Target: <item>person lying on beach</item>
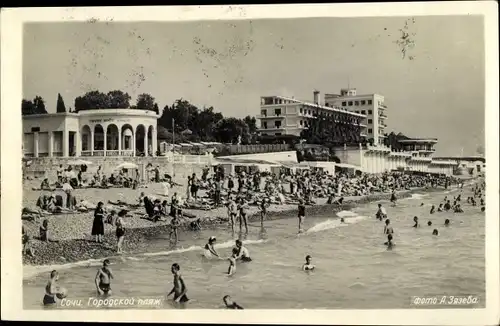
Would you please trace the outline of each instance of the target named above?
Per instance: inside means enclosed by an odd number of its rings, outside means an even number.
[[[305,271],[311,271],[315,269],[315,265],[312,264],[312,257],[309,255],[308,254],[305,258],[305,262],[302,267],[302,270]]]
[[[23,255],[27,255],[28,254],[33,257],[35,257],[33,248],[31,246],[31,240],[30,238],[25,231],[24,226],[22,226],[22,239],[23,251]]]
[[[236,270],[236,262],[238,255],[238,248],[233,248],[232,251],[232,255],[228,258],[229,262],[229,265],[227,274],[229,275],[233,275]]]
[[[110,268],[109,269],[110,262],[107,258],[103,262],[103,266],[98,270],[95,279],[95,283],[98,295],[111,295],[111,292],[112,293],[110,284],[112,278],[113,280],[114,276]]]
[[[57,240],[55,240],[51,238],[49,228],[49,223],[47,219],[45,219],[39,229],[39,237],[41,241],[48,242],[60,242]]]
[[[38,222],[40,218],[44,216],[45,215],[51,215],[51,213],[44,211],[40,209],[30,209],[32,208],[23,207],[21,217],[24,220],[30,220],[36,222]]]
[[[180,273],[180,268],[179,264],[175,263],[171,266],[171,271],[174,276],[173,283],[173,288],[167,295],[168,298],[171,294],[175,294],[173,299],[175,303],[184,303],[188,301],[190,301],[189,300],[186,294],[187,292],[187,288],[183,279]]]
[[[223,298],[223,301],[226,307],[226,308],[231,309],[236,309],[243,310],[244,308],[236,303],[237,302],[232,301],[230,296],[229,295],[225,295]]]

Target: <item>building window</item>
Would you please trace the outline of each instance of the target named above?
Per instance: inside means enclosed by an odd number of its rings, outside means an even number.
[[[359,101],[355,101],[355,105],[358,106],[359,106]]]
[[[346,100],[345,102],[344,100],[342,103],[342,106],[346,106],[347,104]]]
[[[276,116],[280,116],[281,114],[281,109],[275,109],[275,114]]]
[[[352,100],[351,102],[350,100],[348,103],[349,106],[352,106],[353,104]]]
[[[361,110],[361,114],[365,115],[366,113],[366,111],[365,110]]]
[[[311,110],[308,110],[308,114],[311,115],[312,114]]]
[[[276,128],[280,128],[281,126],[281,121],[275,121],[275,126]]]
[[[302,115],[303,111],[303,108],[300,108],[300,112]]]
[[[304,121],[300,120],[300,126],[303,126],[303,122]]]
[[[263,122],[263,125],[264,129],[267,129],[267,122]]]
[[[368,110],[368,114],[372,115],[370,114],[372,114],[372,110]]]
[[[356,110],[355,113],[359,114],[361,112],[358,110]]]
[[[371,105],[372,104],[372,100],[368,100],[368,105]]]
[[[366,105],[366,101],[365,100],[361,100],[361,105]]]
[[[32,127],[31,130],[31,132],[39,132],[40,131],[40,127]]]
[[[281,136],[283,134],[279,133],[275,133],[275,136]]]
[[[372,124],[373,122],[373,120],[372,119],[368,119],[368,124]]]
[[[265,117],[267,117],[267,110],[261,110],[261,115]]]
[[[372,134],[372,130],[370,127],[368,130],[368,134]]]

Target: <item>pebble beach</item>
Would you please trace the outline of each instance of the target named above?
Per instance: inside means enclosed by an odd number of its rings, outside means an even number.
[[[51,238],[59,242],[43,242],[37,239],[38,231],[41,221],[22,220],[25,230],[32,240],[32,247],[36,253],[34,257],[23,255],[23,265],[45,265],[66,263],[103,258],[116,255],[116,246],[115,227],[105,223],[105,230],[104,243],[100,244],[93,242],[91,235],[93,211],[84,213],[49,215],[43,218],[48,220],[51,230]],[[133,253],[146,251],[148,246],[148,239],[168,232],[170,219],[156,222],[141,218],[144,209],[140,208],[125,219],[126,227],[126,234],[124,246],[125,253]],[[163,200],[163,188],[161,184],[151,182],[147,187],[134,190],[129,188],[99,189],[95,188],[85,189],[76,189],[74,193],[78,200],[84,199],[92,203],[122,200],[134,204],[142,191]],[[371,201],[386,199],[390,197],[390,193],[381,193],[365,196],[358,196],[346,197],[342,206],[326,205],[327,198],[316,198],[316,204],[307,208],[308,214],[329,211],[334,212],[346,209],[356,204]],[[185,209],[184,211],[200,218],[201,225],[204,229],[214,227],[227,227],[227,210],[225,206],[210,210]],[[274,219],[295,217],[296,205],[285,204],[283,205],[271,205],[268,209],[267,219]],[[39,184],[39,180],[26,180],[24,186],[23,207],[33,207],[41,191],[31,189]],[[251,206],[249,212],[249,222],[260,219],[258,206]],[[170,189],[170,195],[176,192],[182,195],[186,194],[186,185],[179,185]],[[398,198],[409,197],[414,190],[408,191],[402,191],[398,193]],[[194,232],[184,225],[179,233]],[[199,195],[204,196],[204,190]]]

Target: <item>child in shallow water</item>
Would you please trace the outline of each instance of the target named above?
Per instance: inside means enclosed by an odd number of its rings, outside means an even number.
[[[238,256],[238,247],[237,249],[236,247],[232,249],[232,255],[228,259],[230,263],[228,269],[228,275],[233,275],[236,270],[236,259]]]

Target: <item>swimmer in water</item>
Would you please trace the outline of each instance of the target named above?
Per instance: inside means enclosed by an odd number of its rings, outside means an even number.
[[[483,207],[485,206],[481,207],[481,212],[485,212],[485,207]]]
[[[412,226],[415,228],[419,227],[418,218],[417,216],[414,216],[413,221],[416,223]]]
[[[422,202],[420,206],[424,206],[424,202],[423,204]]]
[[[344,218],[341,218],[340,221],[341,223],[345,223],[345,222]]]
[[[376,214],[376,218],[380,220],[380,222],[383,218],[387,218],[387,213],[384,207],[379,203],[378,205],[378,209]]]
[[[233,248],[232,251],[232,255],[228,258],[229,262],[229,265],[227,274],[229,275],[233,275],[236,270],[236,260],[238,256],[238,250],[237,248]]]
[[[45,287],[45,294],[43,300],[43,304],[46,305],[51,305],[56,303],[57,299],[56,297],[57,293],[56,294],[57,290],[58,287],[57,282],[59,278],[59,273],[55,270],[53,270],[50,275],[50,278]]]
[[[215,250],[214,246],[216,241],[216,237],[215,236],[211,236],[208,241],[204,248],[204,253],[205,257],[210,258],[212,258],[212,256],[219,258],[221,258],[217,252]]]
[[[242,241],[238,239],[237,241],[236,239],[236,248],[234,248],[238,250],[238,253],[236,259],[240,259],[243,262],[249,262],[253,260],[250,257],[249,252],[243,245]]]
[[[434,229],[432,235],[438,236],[438,230],[436,229]]]
[[[182,277],[180,273],[180,268],[179,264],[175,263],[173,265],[172,263],[171,271],[174,276],[173,283],[173,287],[172,289],[167,296],[168,297],[172,294],[174,294],[174,299],[173,297],[174,302],[179,303],[184,303],[190,300],[188,298],[186,295],[187,291],[187,288]]]
[[[446,219],[444,224],[445,226],[449,226],[450,222],[450,220],[448,219]]]
[[[427,225],[430,226],[432,225],[432,222],[430,221],[428,221]]]
[[[298,211],[298,218],[299,224],[298,222],[299,233],[303,232],[302,227],[305,217],[305,211],[306,207],[305,207],[303,199],[301,199],[299,200]]]
[[[430,212],[430,214],[434,214],[435,210],[435,205],[432,205]]]
[[[394,246],[394,243],[392,241],[393,237],[392,234],[388,234],[387,239],[388,241],[383,244],[387,246],[387,250],[391,250]]]
[[[442,212],[443,210],[443,205],[444,204],[440,203],[438,209],[437,210],[438,212]]]
[[[311,271],[315,269],[315,267],[312,263],[312,257],[309,255],[308,254],[305,258],[306,261],[302,268],[303,271]]]
[[[459,203],[454,209],[454,213],[462,213],[464,212]]]
[[[451,208],[451,204],[449,200],[444,204],[444,207],[443,207],[445,211],[449,211]]]
[[[98,294],[101,295],[110,295],[111,293],[110,280],[114,278],[113,274],[111,270],[108,266],[110,265],[110,261],[106,258],[103,262],[103,265],[98,271],[95,278],[95,282]]]
[[[384,230],[384,234],[393,234],[394,232],[392,226],[390,226],[390,221],[388,218],[385,222]]]
[[[228,295],[227,295],[223,297],[223,301],[226,307],[226,308],[231,309],[237,309],[241,310],[245,309],[236,303],[237,302],[232,301],[230,296]]]

